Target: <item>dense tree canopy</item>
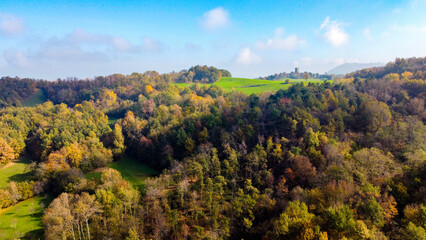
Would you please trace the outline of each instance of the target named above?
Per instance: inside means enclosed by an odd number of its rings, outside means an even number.
[[[0,207],[4,208],[43,192],[51,193],[55,198],[46,210],[43,219],[46,239],[425,239],[426,217],[426,143],[425,78],[409,70],[418,68],[419,61],[405,60],[408,65],[401,73],[398,59],[395,67],[381,77],[367,79],[350,77],[319,84],[294,84],[287,90],[248,96],[237,92],[227,92],[213,85],[194,84],[187,87],[180,87],[169,82],[210,82],[229,73],[210,68],[197,66],[186,72],[159,75],[155,72],[99,77],[94,80],[73,80],[35,83],[48,94],[50,101],[35,107],[20,107],[10,106],[0,110],[0,164],[6,164],[25,152],[32,155],[31,181],[10,182],[8,187],[0,190]],[[126,154],[161,171],[161,175],[145,180],[143,187],[132,186],[118,171],[108,167],[112,161],[121,161]],[[85,177],[94,171],[102,171],[100,178]]]

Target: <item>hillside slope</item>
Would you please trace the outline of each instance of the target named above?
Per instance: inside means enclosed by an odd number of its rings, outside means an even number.
[[[335,75],[351,73],[352,72],[366,68],[379,67],[386,65],[383,63],[344,63],[333,68],[328,71],[327,72],[327,73],[332,74],[337,74]]]

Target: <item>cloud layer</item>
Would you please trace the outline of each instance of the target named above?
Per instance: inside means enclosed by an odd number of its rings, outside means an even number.
[[[150,53],[157,53],[163,51],[164,47],[162,43],[148,37],[142,37],[140,43],[134,44],[122,37],[105,34],[94,34],[81,29],[77,29],[72,32],[62,37],[58,37],[54,36],[42,41],[38,44],[34,44],[31,51],[22,51],[11,49],[4,51],[3,56],[5,61],[10,67],[19,68],[35,68],[61,62],[69,64],[98,63],[104,63],[114,59],[127,58],[131,55],[140,55]]]

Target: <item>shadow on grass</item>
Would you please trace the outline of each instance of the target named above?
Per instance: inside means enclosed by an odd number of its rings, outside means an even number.
[[[38,230],[34,230],[26,233],[24,237],[21,239],[43,239],[44,231],[43,229],[36,229]]]
[[[27,173],[16,174],[9,177],[9,181],[20,182],[28,180],[33,180],[33,176],[32,172],[25,172]]]

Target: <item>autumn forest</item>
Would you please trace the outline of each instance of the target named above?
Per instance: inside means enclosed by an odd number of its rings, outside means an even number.
[[[398,58],[384,66],[360,70],[329,81],[292,83],[287,89],[248,95],[235,89],[226,90],[212,83],[223,77],[231,77],[230,71],[204,66],[195,66],[187,70],[162,74],[152,71],[127,75],[116,74],[88,79],[69,78],[52,81],[4,76],[0,81],[0,174],[26,157],[25,173],[8,179],[0,188],[0,223],[3,212],[38,196],[46,201],[39,215],[41,231],[19,231],[22,224],[16,219],[15,225],[3,222],[0,227],[0,238],[47,239],[257,239],[302,239],[306,240],[351,239],[426,239],[426,58]],[[140,165],[151,171],[140,180],[127,171]],[[37,95],[40,101],[29,105],[28,100]],[[123,168],[126,161],[132,161]]]

